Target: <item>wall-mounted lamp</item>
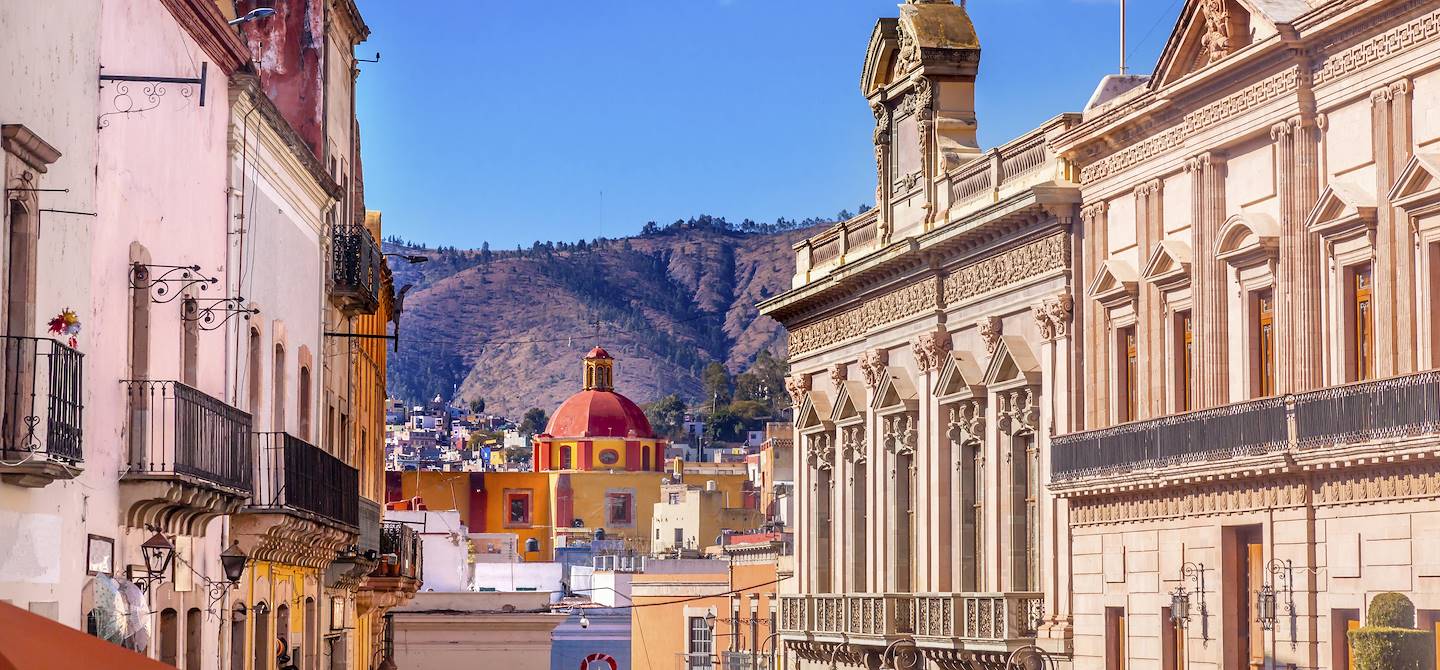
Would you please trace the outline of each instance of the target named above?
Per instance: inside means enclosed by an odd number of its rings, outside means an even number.
[[[383,256],[390,257],[396,257],[401,259],[410,264],[415,264],[424,263],[430,261],[430,257],[422,255],[415,255],[396,253],[384,253]]]
[[[1185,562],[1181,568],[1181,583],[1171,592],[1171,622],[1179,627],[1187,627],[1190,620],[1190,599],[1192,592],[1197,600],[1202,629],[1202,638],[1206,644],[1209,640],[1208,629],[1208,610],[1205,598],[1205,582],[1204,577],[1206,569],[1203,563]],[[1185,586],[1186,580],[1191,583],[1192,588],[1188,592]]]
[[[274,15],[278,12],[273,8],[257,8],[238,18],[228,21],[228,25],[233,26],[269,17]]]
[[[153,536],[144,542],[141,546],[142,557],[144,562],[144,575],[135,575],[132,568],[130,576],[131,581],[135,582],[142,590],[148,593],[154,584],[162,582],[165,574],[174,558],[174,546],[161,532],[156,532]]]
[[[1273,630],[1278,620],[1278,604],[1283,600],[1290,623],[1290,638],[1292,650],[1298,647],[1298,616],[1294,599],[1294,575],[1297,570],[1291,560],[1272,559],[1266,563],[1265,570],[1269,577],[1268,581],[1258,590],[1256,602],[1257,619],[1264,630]],[[1318,569],[1301,567],[1299,571],[1313,573],[1318,573]]]
[[[228,591],[238,588],[248,557],[240,548],[238,540],[232,540],[232,545],[220,554],[221,567],[225,577],[224,581],[206,581],[209,592],[211,608],[222,599]]]

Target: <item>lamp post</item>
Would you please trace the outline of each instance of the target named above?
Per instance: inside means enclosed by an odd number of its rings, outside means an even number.
[[[396,257],[401,259],[410,264],[415,264],[424,263],[430,261],[430,257],[421,255],[416,255],[397,253],[384,253],[383,256],[388,257]]]

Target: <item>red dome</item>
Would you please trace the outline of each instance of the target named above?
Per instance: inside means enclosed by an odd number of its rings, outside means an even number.
[[[547,425],[546,434],[559,438],[602,437],[629,437],[632,430],[637,438],[655,438],[652,428],[642,409],[623,395],[608,390],[584,390],[570,397],[557,409]]]

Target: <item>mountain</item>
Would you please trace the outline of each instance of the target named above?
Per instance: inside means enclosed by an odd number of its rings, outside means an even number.
[[[785,337],[778,323],[757,314],[755,303],[788,289],[794,269],[792,244],[820,230],[828,221],[811,219],[798,223],[734,226],[721,219],[698,217],[662,228],[649,223],[641,236],[573,243],[536,243],[530,249],[500,251],[433,248],[392,238],[384,244],[386,252],[428,255],[432,261],[414,265],[390,256],[397,289],[413,283],[403,303],[399,351],[390,354],[389,394],[411,401],[440,397],[463,402],[483,397],[488,412],[517,418],[529,407],[551,411],[580,387],[581,359],[592,346],[601,345],[617,358],[616,389],[641,404],[675,393],[688,403],[703,400],[701,372],[710,361],[722,362],[732,374],[743,371],[762,349],[784,359]]]

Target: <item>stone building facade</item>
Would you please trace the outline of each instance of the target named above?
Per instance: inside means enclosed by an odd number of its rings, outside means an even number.
[[[1036,642],[1062,650],[1069,631],[1068,573],[1060,552],[1068,525],[1045,485],[1050,466],[1049,435],[1069,431],[1076,406],[1068,390],[1078,385],[1072,313],[1080,193],[1070,168],[1048,147],[1080,121],[1065,114],[1000,147],[982,151],[977,144],[974,93],[980,44],[964,8],[949,1],[909,0],[896,19],[879,20],[866,53],[861,89],[876,115],[877,207],[796,245],[797,270],[791,291],[762,303],[761,310],[789,329],[790,393],[794,401],[796,591],[782,594],[779,627],[786,667],[872,667],[882,662],[910,668],[921,658],[936,668],[1003,667],[1009,653]]]
[[[1077,168],[1084,203],[1078,232],[1076,309],[1084,343],[1075,378],[1086,380],[1073,432],[1051,441],[1051,488],[1071,534],[1059,547],[1061,570],[1070,573],[1075,668],[1349,668],[1346,638],[1375,592],[1400,591],[1416,602],[1422,628],[1440,622],[1440,466],[1435,465],[1440,422],[1440,220],[1435,214],[1440,190],[1440,4],[1416,1],[1325,1],[1197,0],[1187,2],[1153,75],[1127,92],[1095,104],[1052,145]]]

